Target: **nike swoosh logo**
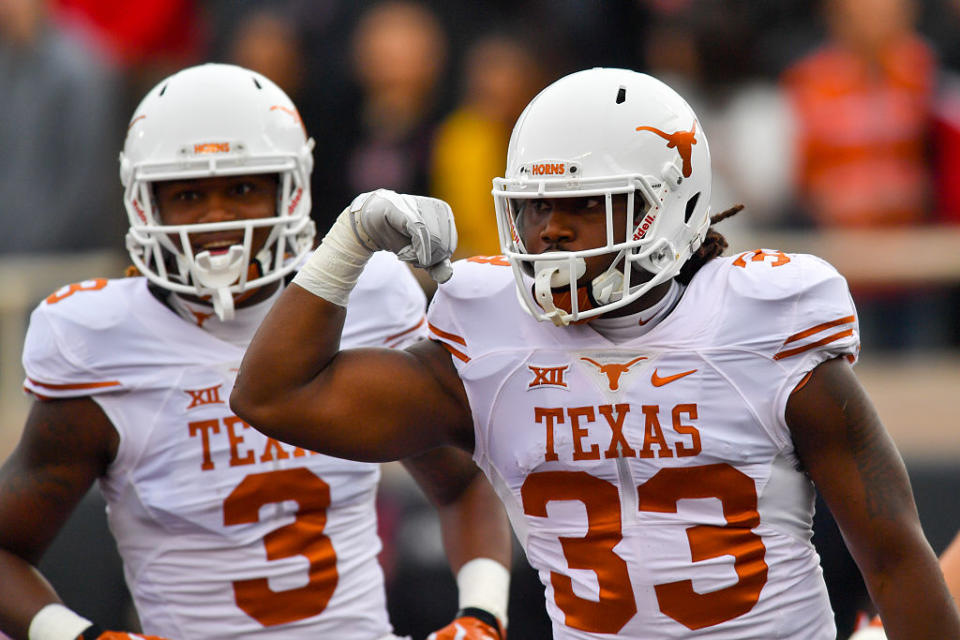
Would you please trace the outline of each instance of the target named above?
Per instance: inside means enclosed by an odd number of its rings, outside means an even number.
[[[656,387],[660,387],[675,381],[698,371],[697,369],[692,370],[664,377],[660,377],[656,369],[655,369],[651,377],[651,383]]]

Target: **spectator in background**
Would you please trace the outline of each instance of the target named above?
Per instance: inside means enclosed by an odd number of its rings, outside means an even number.
[[[119,119],[117,81],[106,63],[89,47],[51,22],[45,0],[4,0],[0,5],[0,152],[0,218],[4,231],[0,236],[0,254],[83,250],[118,246],[123,232],[118,208],[119,194],[113,178]]]
[[[932,50],[912,27],[914,7],[911,0],[826,0],[826,14],[829,37],[820,47],[791,66],[785,73],[784,84],[791,100],[797,122],[798,180],[807,215],[814,225],[824,227],[879,227],[921,223],[930,220],[930,180],[928,159],[925,152],[937,66]]]
[[[446,44],[443,30],[435,15],[423,5],[411,2],[392,1],[374,5],[360,20],[354,33],[353,46],[356,76],[364,92],[359,118],[360,137],[349,158],[347,180],[351,191],[358,192],[377,187],[405,189],[409,192],[423,194],[427,189],[426,175],[428,143],[434,122],[434,94],[445,64]]]
[[[284,10],[283,6],[252,5],[250,9],[239,11],[231,25],[226,30],[227,34],[222,53],[229,62],[256,71],[273,80],[296,104],[307,131],[327,130],[323,109],[329,98],[329,89],[321,85],[310,76],[303,31],[298,26],[298,14]],[[311,188],[314,193],[328,191],[329,172],[315,171],[311,177]],[[324,217],[334,214],[315,205],[311,213],[320,229],[328,227]],[[325,155],[330,147],[321,136],[319,155]]]
[[[316,139],[323,141],[317,150],[314,182],[318,186],[312,214],[320,231],[328,228],[347,202],[357,193],[383,187],[425,196],[429,191],[428,176],[431,139],[442,108],[438,99],[441,79],[447,63],[447,35],[436,13],[424,3],[407,0],[387,0],[374,3],[362,10],[351,32],[350,40],[352,77],[348,86],[336,95],[326,94],[322,120],[316,128]],[[417,273],[420,283],[429,294],[433,289],[433,282]]]
[[[79,34],[108,57],[112,65],[123,70],[128,84],[124,113],[131,111],[140,98],[149,88],[174,71],[202,57],[209,35],[205,18],[197,0],[138,0],[134,2],[119,3],[100,0],[48,0],[57,22]]]
[[[767,227],[780,224],[788,215],[791,205],[791,157],[784,150],[783,140],[789,136],[790,119],[783,92],[763,71],[762,62],[755,54],[760,32],[757,17],[729,3],[717,3],[701,0],[684,7],[654,13],[640,46],[648,71],[680,91],[699,115],[704,130],[710,137],[713,172],[712,194],[721,207],[736,203],[749,203],[749,214],[728,221],[729,229]]]
[[[541,65],[537,57],[520,38],[498,33],[492,33],[478,39],[467,51],[463,74],[464,82],[463,97],[456,109],[446,117],[438,127],[431,154],[431,194],[448,202],[456,213],[459,240],[458,257],[500,254],[495,217],[490,196],[492,179],[501,173],[512,126],[529,100],[547,83],[549,73]]]
[[[227,55],[236,64],[256,71],[274,80],[277,85],[289,95],[301,94],[304,84],[304,73],[305,69],[300,36],[294,23],[280,12],[268,9],[258,9],[245,12],[235,26],[228,47]]]
[[[934,158],[934,188],[938,220],[943,223],[960,224],[960,3],[956,0],[931,0],[923,5],[925,16],[925,27],[935,45],[943,65],[935,103],[932,147]],[[954,323],[956,333],[955,344],[960,344],[960,317]],[[953,293],[958,298],[953,308],[960,311],[960,287]]]
[[[343,96],[339,105],[333,107],[327,122],[321,124],[317,138],[327,142],[317,150],[317,172],[325,185],[314,207],[320,229],[325,229],[354,194],[382,187],[423,195],[429,190],[427,177],[430,140],[437,119],[436,90],[446,63],[447,43],[445,33],[435,14],[423,4],[402,0],[376,3],[362,13],[353,31],[351,42],[354,79],[358,94]]]
[[[818,48],[788,68],[782,80],[791,102],[796,126],[797,187],[806,222],[820,229],[896,229],[932,221],[931,164],[927,153],[938,64],[933,51],[913,26],[915,9],[913,0],[827,0],[825,10],[829,36]],[[857,298],[864,343],[876,349],[938,348],[947,343],[949,315],[943,292],[935,287],[912,284],[907,288],[889,285],[866,287],[852,283],[853,295]]]
[[[942,85],[936,105],[933,127],[934,177],[937,216],[939,221],[954,224],[960,223],[960,76],[952,73]]]

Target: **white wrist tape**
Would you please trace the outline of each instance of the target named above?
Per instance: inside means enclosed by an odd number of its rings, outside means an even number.
[[[358,238],[350,222],[351,212],[349,206],[339,216],[318,247],[305,263],[292,281],[299,286],[316,295],[342,307],[346,307],[349,296],[373,251],[365,246]]]
[[[94,623],[84,618],[62,604],[53,603],[45,606],[34,616],[29,625],[28,634],[29,640],[75,640],[82,632]]]
[[[459,608],[475,607],[486,610],[493,614],[500,620],[503,627],[507,627],[507,609],[509,594],[510,573],[508,569],[498,562],[488,558],[476,558],[463,565],[457,574],[456,580],[459,594]]]

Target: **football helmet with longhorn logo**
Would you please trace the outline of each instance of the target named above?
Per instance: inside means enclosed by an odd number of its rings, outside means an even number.
[[[651,76],[624,69],[596,68],[567,75],[544,89],[528,105],[517,121],[509,144],[505,177],[492,181],[501,246],[514,271],[520,297],[533,317],[560,325],[585,320],[629,304],[654,287],[674,277],[703,241],[709,226],[711,170],[708,142],[692,108],[673,89]],[[530,199],[602,197],[606,208],[606,244],[585,250],[529,252],[523,242],[523,204]],[[608,269],[588,282],[578,281],[585,272],[584,258],[606,254],[614,257]],[[626,229],[614,228],[613,198],[626,199]]]
[[[139,104],[130,122],[124,148],[120,156],[120,174],[130,226],[125,243],[136,268],[153,283],[174,292],[211,297],[216,313],[224,320],[233,316],[234,297],[279,279],[297,267],[298,259],[311,250],[315,231],[309,215],[313,140],[308,138],[298,111],[287,95],[269,79],[255,72],[234,65],[206,64],[185,69],[161,81]],[[271,173],[278,178],[275,216],[265,218],[180,225],[164,224],[158,213],[152,186],[159,181]],[[191,246],[191,236],[216,233],[235,236],[235,244],[208,248]],[[255,230],[270,229],[262,248],[254,245]]]

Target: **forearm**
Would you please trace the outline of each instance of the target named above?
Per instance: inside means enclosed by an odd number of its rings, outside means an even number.
[[[450,447],[443,447],[404,461],[405,465],[438,512],[446,554],[452,571],[456,577],[459,592],[458,605],[460,610],[476,608],[489,612],[499,619],[500,627],[506,627],[512,541],[509,524],[502,506],[494,490],[466,452]]]
[[[506,566],[510,564],[512,540],[509,523],[498,497],[492,487],[467,451],[454,447],[446,446],[432,449],[422,454],[404,459],[403,464],[436,510],[441,524],[444,545],[451,569],[455,573],[468,561],[477,557],[488,557]]]
[[[500,501],[482,473],[477,475],[474,480],[455,502],[438,508],[447,558],[454,573],[470,560],[478,557],[491,558],[508,568],[511,563],[512,541],[509,524]]]
[[[438,509],[443,533],[444,544],[449,563],[455,575],[458,589],[458,610],[462,613],[478,609],[489,612],[499,620],[501,630],[507,626],[510,576],[511,539],[508,521],[496,495],[482,474],[478,474],[474,482],[454,503]]]
[[[52,587],[34,566],[13,553],[0,549],[0,631],[17,640],[26,639],[30,623],[35,614],[46,605],[60,602],[59,598]]]
[[[897,544],[888,546],[889,552],[883,565],[875,569],[866,568],[863,572],[867,587],[882,619],[887,636],[891,640],[915,640],[951,638],[960,638],[960,621],[956,606],[948,591],[935,555],[920,533]],[[888,540],[895,540],[897,536],[888,534]]]

